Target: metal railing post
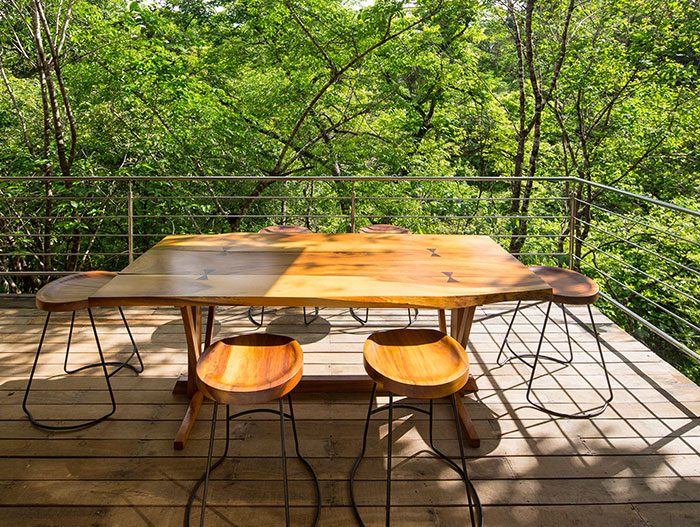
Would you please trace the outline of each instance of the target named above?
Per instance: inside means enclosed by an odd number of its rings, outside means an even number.
[[[128,185],[127,210],[127,219],[128,241],[128,253],[129,263],[132,263],[134,258],[133,228],[133,193],[132,182],[130,179]]]
[[[575,230],[575,211],[576,195],[575,191],[571,191],[569,198],[569,207],[570,211],[569,226],[570,233],[569,234],[569,269],[573,269],[573,265],[574,245],[575,238],[574,234]]]
[[[354,233],[356,228],[355,223],[355,200],[356,196],[355,191],[355,184],[353,181],[352,185],[351,196],[351,232]]]

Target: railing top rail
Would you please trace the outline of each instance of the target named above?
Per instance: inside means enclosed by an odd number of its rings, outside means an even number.
[[[507,176],[412,176],[408,177],[390,176],[233,176],[138,176],[121,175],[123,176],[73,176],[69,177],[59,176],[38,177],[34,176],[0,176],[0,182],[93,182],[106,181],[119,182],[180,181],[259,181],[263,179],[270,181],[321,182],[367,182],[390,181],[416,181],[427,182],[431,181],[450,182],[502,182],[525,181],[573,182],[581,183],[604,190],[609,191],[697,217],[700,217],[700,210],[692,209],[600,183],[576,177],[562,176],[537,176],[533,177],[525,176],[521,177]]]
[[[463,182],[501,182],[524,181],[555,181],[560,182],[573,179],[566,176],[555,176],[551,177],[539,176],[532,177],[494,176],[414,176],[408,177],[390,176],[256,176],[131,176],[73,176],[69,177],[57,176],[38,177],[34,176],[0,176],[0,182],[12,181],[23,182],[29,181],[42,182],[59,182],[63,181],[80,182],[116,181],[125,182],[154,181],[256,181],[264,180],[275,181],[319,181],[366,182],[389,181],[422,181]]]
[[[627,196],[659,206],[687,214],[697,217],[700,217],[700,210],[691,209],[653,198],[639,194],[609,186],[599,183],[575,177],[572,181],[586,184],[594,187],[613,192],[617,194]]]

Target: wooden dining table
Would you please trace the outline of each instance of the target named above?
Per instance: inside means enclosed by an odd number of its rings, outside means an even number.
[[[381,235],[304,233],[300,234],[277,234],[229,233],[214,235],[175,235],[166,237],[139,257],[89,299],[90,306],[172,306],[180,308],[185,331],[188,361],[187,376],[177,382],[175,390],[188,393],[190,403],[174,441],[175,449],[183,449],[204,398],[195,383],[196,363],[202,351],[202,306],[267,306],[413,308],[438,310],[441,331],[448,333],[446,310],[450,310],[450,334],[468,350],[468,341],[476,306],[503,301],[551,299],[552,291],[550,287],[488,236],[464,235]],[[365,375],[315,375],[303,377],[296,391],[369,391],[372,381]],[[478,447],[479,437],[463,405],[458,404],[461,424],[470,445]],[[476,384],[472,376],[462,391],[476,391]]]

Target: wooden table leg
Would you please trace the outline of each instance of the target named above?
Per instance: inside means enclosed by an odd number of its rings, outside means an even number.
[[[476,306],[451,310],[451,321],[450,334],[454,338],[467,350],[468,344],[469,336],[476,308]],[[474,377],[470,375],[464,387],[459,392],[460,397],[457,398],[457,409],[460,423],[467,442],[471,447],[478,448],[480,445],[480,439],[476,430],[462,402],[461,397],[465,393],[476,392],[478,389]],[[443,326],[443,317],[440,317],[441,326]]]
[[[196,367],[197,361],[201,353],[202,337],[202,324],[201,307],[197,306],[187,306],[181,308],[181,312],[185,333],[188,351],[188,372],[186,384],[186,392],[190,399],[190,403],[176,436],[174,443],[174,450],[182,450],[186,443],[190,432],[196,419],[203,400],[203,394],[198,391],[196,384]],[[174,392],[179,387],[177,383]]]
[[[201,391],[197,391],[190,400],[189,406],[176,435],[173,446],[175,450],[183,450],[186,443],[190,432],[195,422],[203,400],[203,394]]]
[[[460,423],[467,442],[470,447],[477,448],[480,446],[480,439],[472,421],[469,416],[462,402],[461,398],[457,398],[457,402],[456,406]]]

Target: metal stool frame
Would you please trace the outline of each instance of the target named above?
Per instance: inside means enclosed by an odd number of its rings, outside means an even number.
[[[351,307],[350,312],[351,316],[362,325],[364,325],[368,322],[369,308],[366,308],[365,317],[363,320],[356,312],[355,309]],[[408,316],[409,321],[408,326],[410,326],[417,320],[419,312],[417,308],[407,308]],[[412,315],[411,311],[415,311],[415,315]]]
[[[224,452],[220,458],[212,465],[213,450],[219,402],[214,401],[214,405],[206,470],[197,482],[190,493],[185,511],[184,526],[189,527],[190,523],[191,509],[200,486],[204,483],[202,499],[202,507],[200,515],[200,527],[204,527],[204,522],[206,510],[206,503],[210,473],[224,461],[228,453],[230,438],[230,421],[239,417],[256,413],[268,413],[280,416],[280,433],[283,468],[283,476],[285,500],[285,521],[286,527],[290,527],[289,493],[288,486],[286,447],[284,421],[286,417],[291,420],[295,445],[295,449],[297,456],[310,472],[315,482],[317,503],[316,516],[312,526],[316,527],[319,523],[321,511],[321,499],[320,484],[316,472],[300,452],[291,394],[287,394],[289,413],[284,412],[283,398],[278,398],[279,410],[265,409],[249,409],[230,416],[230,406],[226,404],[226,439]]]
[[[603,413],[612,401],[614,396],[598,332],[594,320],[590,304],[587,304],[588,311],[600,358],[601,366],[605,375],[608,392],[608,396],[601,405],[588,411],[584,410],[574,413],[565,413],[549,409],[532,399],[533,383],[536,373],[537,366],[540,360],[547,360],[568,366],[573,361],[573,348],[567,320],[565,304],[561,304],[569,348],[569,358],[565,360],[559,358],[540,354],[550,313],[553,302],[549,302],[547,308],[536,352],[521,354],[515,353],[507,342],[512,327],[520,308],[521,302],[518,302],[497,358],[497,362],[501,367],[514,358],[518,359],[531,368],[526,395],[528,402],[537,409],[553,416],[576,419],[592,418]],[[501,361],[505,346],[513,354],[505,360]],[[525,358],[534,357],[533,363],[529,363]],[[542,302],[537,302],[526,307],[531,307]]]
[[[260,318],[259,323],[255,318],[254,309],[251,305],[247,313],[249,319],[254,325],[258,327],[262,327],[264,322],[265,306],[261,307]],[[317,307],[314,308],[314,313],[311,318],[307,318],[307,314],[306,307],[303,308],[304,321],[305,325],[310,325],[319,315],[319,308]]]
[[[39,343],[22,403],[22,409],[34,426],[41,429],[55,431],[67,431],[85,428],[98,423],[113,415],[116,410],[116,404],[110,381],[110,377],[122,369],[126,367],[138,374],[144,371],[144,366],[137,347],[121,307],[118,308],[133,347],[132,353],[124,362],[112,361],[105,361],[91,308],[87,309],[96,343],[98,353],[100,358],[100,362],[86,365],[72,370],[68,370],[68,361],[76,311],[72,312],[71,322],[63,367],[66,374],[71,374],[95,367],[102,367],[104,374],[111,402],[111,410],[101,417],[73,425],[57,426],[44,424],[35,419],[27,405],[28,398],[52,312],[48,311]],[[138,359],[140,367],[139,369],[128,363],[135,355]],[[107,372],[107,366],[118,366],[111,372]]]
[[[450,399],[456,427],[461,459],[461,467],[453,460],[436,447],[433,440],[433,400],[429,399],[429,410],[402,403],[394,404],[393,399],[394,395],[389,393],[389,404],[372,409],[372,405],[375,399],[377,383],[373,383],[364,430],[362,449],[351,470],[350,481],[351,502],[356,518],[362,527],[366,526],[360,514],[354,491],[355,475],[364,457],[366,450],[368,430],[371,416],[376,413],[388,410],[388,433],[386,495],[386,504],[385,523],[386,527],[390,527],[391,509],[392,434],[393,422],[393,408],[400,408],[405,409],[429,415],[429,445],[433,454],[446,462],[462,479],[465,485],[471,523],[471,527],[484,527],[483,509],[478,494],[468,475],[461,429],[459,421],[456,403],[456,394],[451,394]]]

